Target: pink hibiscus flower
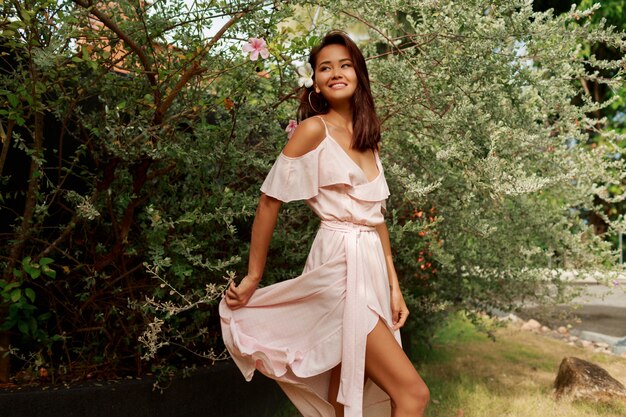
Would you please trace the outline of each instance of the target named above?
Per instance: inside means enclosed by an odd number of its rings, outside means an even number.
[[[289,122],[289,123],[285,129],[285,133],[286,131],[288,134],[288,138],[291,138],[298,125],[296,121],[296,120],[291,119]]]
[[[258,59],[259,53],[263,59],[269,58],[269,53],[265,39],[259,38],[250,38],[247,44],[243,46],[242,50],[247,53],[250,52],[250,60],[255,61]]]

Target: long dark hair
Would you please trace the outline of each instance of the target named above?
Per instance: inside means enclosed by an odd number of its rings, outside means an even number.
[[[363,55],[355,43],[342,31],[335,30],[326,34],[319,44],[312,49],[308,61],[315,71],[317,56],[325,46],[336,44],[346,46],[352,60],[357,78],[357,88],[351,99],[351,105],[353,113],[353,135],[351,148],[363,151],[369,149],[377,149],[380,141],[380,123],[375,110],[366,63]],[[302,87],[298,112],[298,119],[302,120],[315,115],[328,113],[329,105],[322,95],[315,92],[313,86],[308,88]]]

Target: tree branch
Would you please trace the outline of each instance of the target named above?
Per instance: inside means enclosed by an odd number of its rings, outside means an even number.
[[[176,97],[185,85],[193,76],[198,75],[206,71],[206,68],[200,68],[199,63],[195,60],[200,54],[204,55],[209,52],[216,43],[233,24],[247,13],[250,9],[237,14],[228,21],[222,27],[213,37],[205,47],[192,58],[193,63],[191,68],[187,69],[179,79],[172,90],[157,108],[153,121],[154,124],[160,124],[162,121],[164,116]]]
[[[141,48],[112,20],[101,11],[94,8],[90,0],[73,0],[73,2],[87,10],[108,28],[120,37],[126,44],[138,57],[143,67],[149,82],[155,89],[155,101],[158,93],[156,75],[147,56]]]

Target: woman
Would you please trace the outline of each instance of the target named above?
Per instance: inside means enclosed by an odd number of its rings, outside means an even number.
[[[398,329],[404,325],[409,313],[400,290],[392,259],[388,232],[383,217],[384,205],[389,193],[379,158],[380,126],[375,113],[365,61],[359,49],[344,32],[335,31],[327,34],[311,52],[309,62],[313,69],[313,85],[303,92],[298,113],[302,121],[277,159],[261,188],[262,192],[253,225],[248,273],[238,285],[231,284],[220,306],[223,336],[226,346],[247,380],[251,379],[255,369],[275,379],[304,416],[333,416],[360,417],[364,415],[403,417],[422,417],[429,397],[428,389],[401,348]],[[267,252],[281,203],[304,199],[322,221],[301,276],[256,290],[264,269]]]

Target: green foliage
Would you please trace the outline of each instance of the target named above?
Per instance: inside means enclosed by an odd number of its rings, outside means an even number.
[[[43,344],[48,347],[54,342],[62,339],[57,335],[50,336],[46,329],[48,322],[52,315],[50,311],[40,312],[35,304],[37,295],[33,287],[37,280],[56,278],[56,271],[49,266],[54,260],[50,258],[42,258],[34,262],[29,256],[22,260],[22,268],[13,270],[13,279],[8,282],[0,278],[0,299],[2,303],[9,305],[7,317],[0,327],[1,332],[16,329],[25,340]]]
[[[0,161],[3,284],[1,293],[10,314],[6,326],[35,339],[57,333],[45,343],[23,342],[20,348],[46,352],[48,361],[85,373],[132,373],[188,366],[196,357],[219,358],[221,348],[216,303],[225,284],[245,272],[250,230],[262,180],[287,139],[283,129],[295,115],[298,91],[295,68],[328,28],[349,27],[361,34],[384,131],[382,154],[391,193],[388,218],[397,268],[412,308],[411,330],[426,337],[452,304],[472,310],[513,307],[521,298],[544,299],[561,281],[547,277],[543,269],[555,265],[571,268],[611,267],[613,260],[609,248],[584,220],[587,213],[596,212],[613,187],[621,184],[623,162],[607,158],[621,137],[603,130],[593,112],[616,103],[591,101],[580,80],[592,80],[612,88],[622,88],[623,64],[599,57],[580,59],[580,45],[602,42],[623,52],[624,35],[597,25],[580,24],[573,11],[563,16],[534,12],[527,2],[412,2],[389,0],[367,2],[279,3],[154,1],[143,10],[131,2],[62,2],[38,0],[18,8],[14,2],[0,4],[7,19],[0,23],[0,121],[4,156]],[[299,275],[318,222],[302,202],[284,206],[270,249],[264,284]],[[251,62],[240,47],[249,37],[263,37],[268,43],[270,58]],[[607,139],[593,148],[579,146],[600,130]],[[218,36],[211,35],[227,22],[213,16],[239,17]],[[600,77],[588,68],[590,63],[611,71],[611,77]],[[106,24],[94,26],[92,13]]]

